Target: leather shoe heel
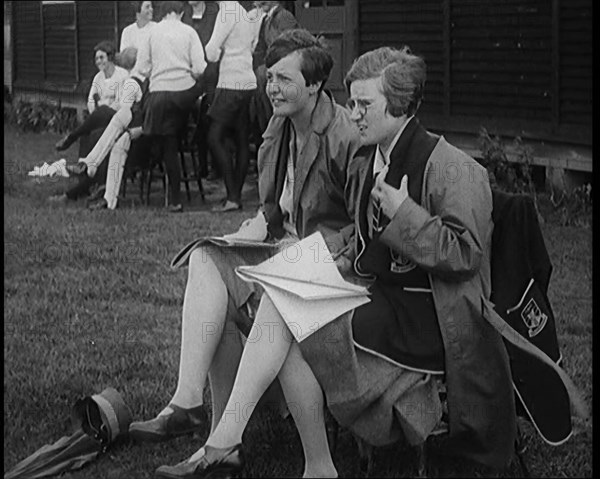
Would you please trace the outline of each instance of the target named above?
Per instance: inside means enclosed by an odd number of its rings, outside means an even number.
[[[179,436],[191,434],[200,430],[208,424],[206,411],[203,406],[187,409],[182,408],[171,403],[168,407],[174,412],[168,414],[160,415],[151,420],[142,422],[132,422],[129,428],[129,435],[135,442],[159,442],[168,440]]]
[[[82,176],[87,174],[87,164],[83,162],[77,162],[76,164],[72,165],[68,165],[66,166],[66,170],[69,174],[71,176]]]
[[[156,474],[160,477],[171,479],[205,479],[228,478],[237,477],[243,470],[245,462],[242,446],[243,445],[239,444],[229,448],[215,448],[208,445],[204,445],[205,455],[196,461],[190,462],[186,460],[174,466],[161,466],[156,470]]]

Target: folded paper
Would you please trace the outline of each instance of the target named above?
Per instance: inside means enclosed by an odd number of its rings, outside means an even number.
[[[338,270],[322,235],[318,232],[301,241],[289,245],[267,260],[255,266],[239,266],[235,272],[246,281],[259,283],[273,302],[298,343],[325,325],[351,310],[370,301],[368,289],[345,281]]]

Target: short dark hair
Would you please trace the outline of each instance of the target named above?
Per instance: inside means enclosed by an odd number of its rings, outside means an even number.
[[[184,13],[184,2],[180,1],[164,1],[160,3],[161,19],[168,14],[173,12],[179,14]]]
[[[426,78],[426,65],[424,59],[418,55],[412,54],[409,47],[405,46],[400,49],[389,47],[382,47],[365,53],[356,59],[353,63],[345,78],[344,83],[348,92],[350,92],[350,85],[355,81],[381,77],[382,92],[386,100],[388,110],[392,116],[399,117],[406,113],[409,117],[415,114],[421,104]]]
[[[95,44],[93,52],[95,58],[97,52],[102,51],[106,53],[109,61],[114,61],[116,50],[115,46],[113,42],[108,40],[100,41],[96,46]]]
[[[333,64],[333,59],[320,39],[317,38],[304,29],[292,29],[286,31],[276,38],[270,46],[267,51],[265,59],[265,66],[269,68],[282,59],[294,52],[298,51],[301,56],[301,72],[306,82],[306,86],[313,85],[322,82],[321,89],[323,88],[330,74]]]

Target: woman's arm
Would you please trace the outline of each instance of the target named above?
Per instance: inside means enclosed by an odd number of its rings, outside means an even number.
[[[190,37],[190,54],[192,73],[192,77],[196,80],[201,77],[207,67],[207,63],[205,57],[203,48],[200,40],[196,32],[192,30]]]
[[[101,97],[101,89],[100,82],[102,81],[100,72],[95,75],[88,95],[88,99],[87,104],[89,113],[91,113],[96,109],[95,100],[95,96]]]
[[[404,199],[380,237],[384,243],[431,274],[440,276],[447,281],[464,281],[478,272],[485,249],[485,244],[492,229],[491,213],[492,209],[492,198],[486,171],[467,156],[455,159],[454,165],[460,165],[459,175],[452,179],[436,177],[435,171],[425,175],[427,198],[430,211],[415,202],[408,196]]]
[[[241,18],[242,13],[238,10],[234,11],[227,11],[226,6],[222,5],[226,2],[219,2],[220,9],[211,38],[206,47],[206,60],[210,62],[216,62],[220,60],[221,55],[224,42],[234,27],[236,21],[243,21]]]

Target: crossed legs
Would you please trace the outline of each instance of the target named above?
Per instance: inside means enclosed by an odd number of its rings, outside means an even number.
[[[303,477],[338,477],[329,450],[324,419],[324,399],[322,391],[314,375],[302,356],[298,344],[293,340],[289,330],[266,293],[262,298],[252,330],[262,334],[250,335],[260,339],[246,344],[231,393],[223,415],[209,437],[206,444],[218,448],[225,448],[241,443],[243,433],[258,401],[274,379],[279,378],[287,401],[301,438],[306,462]],[[188,461],[193,462],[204,456],[204,448],[200,448]],[[239,415],[233,420],[228,416],[228,412],[238,411],[242,406],[245,414]]]

